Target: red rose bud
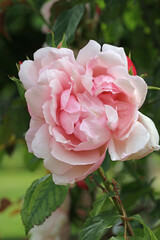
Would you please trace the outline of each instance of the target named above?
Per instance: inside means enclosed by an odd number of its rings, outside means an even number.
[[[21,61],[18,62],[20,66],[22,63]]]
[[[132,75],[137,75],[136,67],[135,66],[129,57],[127,55],[128,69],[129,73],[131,70]]]
[[[61,48],[62,44],[62,43],[61,41],[57,47],[59,50]]]
[[[82,180],[77,182],[76,183],[79,188],[80,188],[88,190],[88,187],[84,180]]]

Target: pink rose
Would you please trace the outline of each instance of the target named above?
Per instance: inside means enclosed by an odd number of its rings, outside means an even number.
[[[35,227],[31,229],[30,233],[31,235],[30,240],[68,240],[70,235],[70,228],[69,217],[70,199],[68,195],[61,207],[59,208],[54,212],[53,212],[51,216],[45,220],[42,225],[37,226],[33,226]]]
[[[101,46],[96,42],[91,40],[79,53],[76,60],[71,50],[64,48],[59,49],[48,47],[40,49],[34,54],[34,61],[28,60],[22,63],[19,74],[21,80],[26,90],[27,90],[25,95],[31,117],[30,128],[26,135],[26,139],[29,151],[34,153],[38,157],[44,159],[44,164],[47,169],[52,172],[53,179],[56,184],[74,183],[83,179],[98,168],[103,163],[107,148],[112,160],[127,160],[133,158],[139,158],[159,148],[158,144],[159,138],[157,131],[153,122],[138,111],[145,99],[147,91],[147,85],[141,77],[129,75],[128,70],[127,59],[123,48],[115,47],[110,45],[104,44],[101,52]]]

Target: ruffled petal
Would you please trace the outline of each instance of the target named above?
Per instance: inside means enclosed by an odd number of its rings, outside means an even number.
[[[123,61],[123,65],[126,67],[128,67],[126,54],[125,53],[124,48],[121,47],[117,47],[109,44],[104,44],[102,47],[102,52],[105,52],[110,50],[118,54],[122,60]]]
[[[44,118],[43,117],[43,109],[42,107],[45,102],[50,99],[50,88],[48,86],[42,85],[40,86],[39,86],[32,88],[27,91],[26,91],[25,95],[27,102],[28,106],[29,104],[29,109],[31,116],[36,117]]]
[[[47,124],[43,124],[36,133],[33,140],[32,145],[33,153],[39,158],[43,158],[44,160],[44,165],[47,169],[53,173],[62,174],[63,174],[69,170],[72,166],[61,162],[59,161],[51,155],[51,147],[50,149],[51,136],[50,136]]]
[[[153,121],[149,118],[143,114],[139,112],[139,116],[138,121],[147,129],[150,134],[150,138],[148,143],[147,146],[149,151],[159,150],[160,149],[159,142],[159,135],[155,125]]]
[[[31,117],[30,123],[30,127],[25,136],[25,138],[28,148],[29,152],[33,152],[32,149],[31,145],[34,138],[34,136],[40,127],[44,124],[44,120],[39,118],[35,119],[32,119]]]
[[[70,150],[70,151],[64,148],[61,144],[57,142],[53,139],[52,140],[51,146],[52,150],[51,153],[53,157],[54,157],[58,160],[65,163],[72,165],[86,165],[95,163],[100,157],[100,154],[99,149],[95,149],[90,151],[74,151]]]
[[[96,56],[100,54],[100,51],[101,47],[96,41],[92,40],[90,40],[87,45],[80,50],[77,57],[77,62],[82,65],[85,66],[89,60]]]
[[[23,62],[20,67],[19,76],[20,80],[23,84],[24,88],[27,90],[31,88],[36,86],[37,85],[38,73],[38,72],[35,62],[34,62],[30,60],[27,60]]]
[[[149,132],[147,130],[140,122],[136,122],[136,123],[132,131],[129,136],[129,137],[124,140],[121,141],[113,138],[110,141],[108,145],[108,150],[112,160],[114,161],[117,160],[127,160],[132,159],[134,153],[134,158],[139,158],[139,151],[140,151],[146,148],[147,143],[149,142],[150,136]]]

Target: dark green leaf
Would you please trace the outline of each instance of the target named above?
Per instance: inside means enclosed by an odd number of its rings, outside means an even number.
[[[69,46],[67,46],[65,34],[64,34],[61,42],[61,46],[59,47],[63,48],[67,48]]]
[[[118,237],[113,237],[109,239],[111,240],[126,240],[126,238],[121,236],[116,236]],[[140,237],[136,235],[133,237],[128,238],[131,240],[146,240],[142,237]]]
[[[34,225],[39,225],[43,223],[47,217],[49,217],[53,211],[60,207],[67,195],[68,191],[68,187],[66,186],[55,185],[50,174],[38,180],[34,181],[27,191],[25,197],[23,207],[21,211],[22,220],[25,227],[26,235]]]
[[[108,240],[126,240],[124,237],[118,236],[117,237],[113,237]]]
[[[58,17],[54,25],[53,30],[55,38],[55,42],[57,46],[58,45],[62,39],[64,34],[65,34],[67,44],[71,43],[74,39],[74,35],[77,27],[84,13],[84,5],[80,4],[79,5],[75,5],[72,9],[67,10],[61,13]]]
[[[46,39],[47,46],[54,47],[56,47],[54,37],[54,33],[52,31],[48,33]]]
[[[25,90],[22,84],[19,79],[13,76],[14,77],[9,77],[10,79],[16,83],[19,94],[21,98],[25,101],[25,96],[24,98]]]
[[[102,166],[103,169],[106,173],[109,169],[111,164],[111,160],[109,155],[107,152],[104,160],[101,166]]]
[[[84,227],[81,232],[80,235],[80,240],[99,240],[105,233],[107,229],[112,227],[117,220],[119,219],[119,215],[113,211],[106,211],[94,217],[88,218],[84,225]]]
[[[138,215],[134,215],[134,216],[130,218],[133,220],[137,221],[141,224],[143,225],[144,229],[144,239],[147,240],[158,240],[155,235],[151,230],[144,222],[141,216],[137,214]]]
[[[90,216],[94,217],[95,216],[100,213],[100,212],[105,204],[106,200],[110,197],[113,197],[114,195],[114,193],[109,193],[107,194],[106,194],[97,200],[93,203],[93,208],[90,213]]]
[[[28,149],[27,151],[24,158],[24,162],[26,167],[31,171],[32,171],[36,170],[41,163],[42,163],[42,159],[37,158],[37,157],[32,154],[28,152]]]

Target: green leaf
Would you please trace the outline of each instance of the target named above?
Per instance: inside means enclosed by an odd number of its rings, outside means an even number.
[[[46,40],[47,46],[54,47],[56,47],[54,38],[54,34],[51,30],[47,35]]]
[[[101,166],[102,166],[103,169],[106,173],[109,169],[111,164],[111,159],[108,153],[107,152],[104,160]]]
[[[25,101],[25,96],[24,98],[25,90],[22,84],[19,79],[13,76],[14,77],[9,77],[10,79],[16,83],[19,94],[21,98]]]
[[[126,240],[125,237],[117,236],[118,237],[113,237],[108,240]]]
[[[114,195],[114,193],[107,193],[109,194],[105,194],[105,196],[103,196],[97,200],[93,203],[93,208],[90,213],[90,216],[93,217],[99,214],[105,204],[106,200],[110,197],[113,197]]]
[[[26,235],[34,225],[39,225],[43,223],[47,217],[49,217],[53,211],[54,211],[61,206],[67,195],[68,191],[68,187],[66,186],[55,185],[52,179],[52,176],[49,174],[40,179],[36,180],[32,184],[28,189],[25,196],[23,207],[21,211],[21,215],[23,223],[25,227]]]
[[[37,158],[37,157],[32,154],[28,152],[28,149],[25,155],[24,160],[25,165],[27,168],[28,169],[31,171],[33,171],[37,169],[42,162],[42,159]]]
[[[108,240],[126,240],[126,238],[122,236],[116,236],[118,237],[113,237]],[[140,237],[136,235],[133,237],[128,238],[131,240],[146,240],[142,237]]]
[[[65,34],[64,33],[61,43],[61,48],[67,48],[69,46],[67,46]]]
[[[99,240],[105,233],[107,229],[112,227],[117,220],[119,219],[119,215],[113,211],[106,211],[94,217],[88,218],[84,225],[84,227],[81,232],[79,240]]]
[[[56,45],[58,45],[62,39],[64,34],[65,34],[67,44],[71,43],[74,39],[74,35],[77,27],[84,13],[84,6],[83,4],[79,4],[77,5],[76,5],[72,8],[61,13],[58,17],[54,25],[53,29],[55,40]]]
[[[139,223],[143,225],[144,229],[144,239],[147,240],[158,240],[155,235],[151,230],[144,222],[141,216],[137,214],[138,215],[135,215],[129,219],[134,220],[139,222]]]

